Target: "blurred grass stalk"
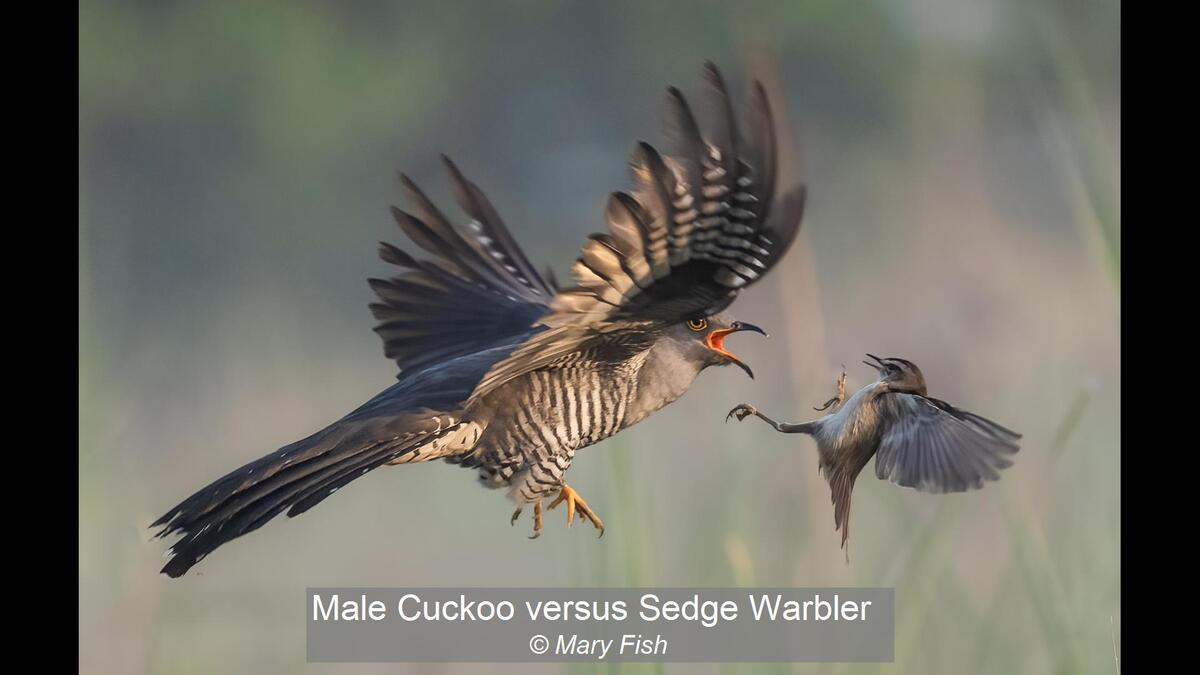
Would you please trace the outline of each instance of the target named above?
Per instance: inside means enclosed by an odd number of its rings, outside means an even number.
[[[87,223],[86,224],[84,194],[81,188],[79,192],[78,239],[78,341],[77,350],[78,372],[78,394],[79,425],[78,436],[80,462],[82,459],[85,428],[89,418],[88,408],[92,401],[89,392],[91,379],[89,369],[92,362],[88,353],[92,346],[93,334],[90,323],[91,314],[89,274],[90,268]],[[82,189],[82,177],[80,183]]]
[[[612,522],[620,523],[620,527],[606,531],[603,564],[589,564],[586,573],[573,572],[571,581],[576,585],[596,587],[648,587],[656,585],[656,573],[653,547],[647,539],[646,523],[653,520],[653,510],[649,500],[641,500],[639,493],[644,481],[638,480],[626,435],[618,435],[606,441],[604,451],[610,460],[607,480],[614,512]],[[617,662],[568,664],[565,668],[567,672],[579,674],[665,673],[666,665],[661,663],[644,664]],[[586,569],[581,566],[573,566],[573,570]],[[615,577],[610,574],[614,570],[620,571]]]
[[[1104,129],[1093,94],[1094,89],[1069,37],[1048,12],[1036,12],[1034,16],[1038,35],[1053,67],[1062,108],[1076,125],[1065,125],[1057,112],[1033,107],[1040,132],[1058,169],[1059,177],[1081,235],[1089,245],[1094,256],[1098,255],[1116,286],[1120,286],[1120,231],[1119,166],[1116,149],[1106,142]]]
[[[1077,627],[1090,618],[1073,616],[1064,573],[1049,547],[1041,520],[1028,506],[1029,499],[1010,481],[1003,485],[1003,510],[1014,553],[1025,588],[1046,639],[1046,648],[1055,659],[1055,672],[1084,672],[1088,664],[1086,647]],[[1057,428],[1049,449],[1054,458],[1059,458],[1080,425],[1092,396],[1091,388],[1084,387],[1066,410]],[[987,648],[987,643],[981,643],[980,650]]]
[[[617,435],[609,441],[608,453],[611,461],[612,483],[618,513],[617,521],[623,524],[620,529],[618,560],[624,567],[624,578],[620,585],[627,587],[654,586],[656,577],[653,548],[646,536],[646,521],[652,518],[652,509],[648,501],[639,500],[638,488],[646,483],[637,479],[637,473],[634,469],[627,437]]]

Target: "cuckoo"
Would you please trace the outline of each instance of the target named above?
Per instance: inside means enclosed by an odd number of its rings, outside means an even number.
[[[386,355],[399,365],[398,381],[357,409],[319,431],[233,471],[182,501],[155,522],[159,536],[178,534],[162,572],[177,578],[220,545],[258,528],[282,512],[296,517],[378,467],[439,459],[475,471],[484,487],[506,490],[516,508],[511,521],[532,506],[534,538],[542,531],[543,509],[564,505],[568,527],[578,513],[604,534],[599,515],[564,479],[578,451],[630,427],[680,397],[704,368],[732,364],[754,374],[725,344],[731,333],[762,330],[725,312],[740,291],[766,274],[788,250],[799,229],[807,191],[802,183],[778,185],[779,152],[774,115],[762,83],[751,81],[738,115],[720,73],[711,63],[704,66],[704,95],[696,113],[677,88],[668,88],[665,151],[640,142],[630,156],[633,190],[611,194],[604,213],[608,231],[590,235],[571,271],[574,283],[562,289],[532,266],[483,192],[443,156],[456,202],[466,216],[465,224],[446,216],[408,177],[400,176],[408,210],[391,209],[395,220],[423,257],[382,242],[379,256],[400,269],[394,277],[369,281],[380,301],[371,305]]]

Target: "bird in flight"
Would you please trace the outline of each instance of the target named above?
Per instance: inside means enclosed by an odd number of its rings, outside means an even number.
[[[444,157],[456,201],[469,220],[464,224],[449,219],[408,177],[400,176],[409,210],[391,209],[400,229],[427,255],[419,257],[382,242],[380,256],[401,269],[395,277],[369,281],[380,301],[371,305],[386,355],[399,365],[398,381],[349,414],[321,430],[227,474],[178,504],[155,522],[160,537],[178,533],[162,572],[177,578],[222,544],[256,529],[286,510],[290,518],[307,511],[347,484],[381,466],[441,459],[477,471],[479,481],[488,488],[505,489],[516,506],[512,522],[531,504],[536,538],[542,529],[543,499],[550,509],[565,503],[568,527],[577,512],[604,534],[600,516],[564,479],[577,451],[620,432],[682,396],[705,367],[734,364],[753,377],[751,369],[725,347],[731,333],[763,330],[735,319],[725,311],[741,290],[766,274],[788,250],[799,229],[806,196],[804,184],[777,186],[778,153],[775,122],[764,87],[755,80],[748,89],[738,122],[722,74],[710,63],[704,67],[705,89],[699,119],[677,88],[668,88],[667,147],[663,154],[645,142],[635,145],[630,161],[634,190],[611,194],[605,211],[608,232],[590,235],[571,271],[574,285],[561,289],[536,272],[483,192]]]
[[[794,424],[779,423],[745,403],[736,406],[725,418],[742,420],[753,414],[781,432],[810,434],[817,442],[819,469],[831,487],[835,527],[841,531],[841,548],[847,547],[851,498],[856,477],[874,455],[877,478],[928,493],[961,492],[981,488],[984,482],[998,480],[998,471],[1013,464],[1008,457],[1016,453],[1021,435],[983,417],[958,408],[942,400],[928,396],[924,375],[913,362],[900,358],[881,358],[867,354],[875,363],[863,361],[878,371],[878,379],[845,399],[845,371],[838,382],[838,394],[816,410],[834,409],[831,413],[810,422]]]

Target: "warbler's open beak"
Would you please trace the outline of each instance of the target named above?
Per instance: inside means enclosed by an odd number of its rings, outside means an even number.
[[[736,332],[747,331],[756,332],[765,336],[770,337],[762,328],[745,322],[735,321],[727,328],[714,329],[706,336],[706,343],[709,348],[727,358],[745,371],[750,378],[754,380],[754,374],[750,368],[733,354],[724,348],[724,339],[729,335]]]
[[[863,363],[877,370],[881,375],[884,369],[883,366],[883,360],[876,356],[869,353],[865,355],[870,358],[875,360],[879,365],[864,360]]]

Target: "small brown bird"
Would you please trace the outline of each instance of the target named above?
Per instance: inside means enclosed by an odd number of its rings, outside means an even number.
[[[845,370],[838,382],[838,394],[816,410],[825,410],[834,405],[834,411],[819,419],[799,424],[778,423],[746,403],[732,409],[725,420],[755,415],[782,433],[807,433],[817,441],[820,470],[831,486],[836,528],[842,532],[841,546],[846,549],[852,491],[856,477],[874,455],[877,478],[929,493],[961,492],[982,487],[985,480],[998,480],[998,471],[1012,464],[1008,456],[1017,453],[1020,435],[994,422],[927,395],[925,380],[916,364],[901,358],[881,358],[866,354],[877,363],[863,362],[879,371],[879,379],[845,400]]]

